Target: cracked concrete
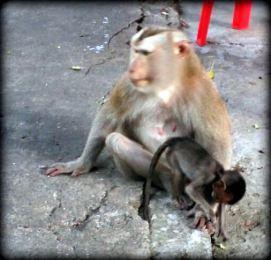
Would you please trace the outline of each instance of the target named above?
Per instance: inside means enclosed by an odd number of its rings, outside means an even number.
[[[10,257],[18,256],[31,257],[51,256],[88,257],[120,256],[149,258],[176,257],[249,257],[260,258],[268,255],[267,190],[268,163],[267,158],[268,149],[266,136],[268,130],[267,113],[267,24],[268,20],[267,7],[262,3],[253,3],[251,26],[249,30],[237,31],[230,28],[233,3],[216,3],[209,32],[208,43],[205,47],[194,46],[207,68],[215,61],[215,81],[228,106],[232,122],[234,145],[234,156],[233,165],[238,164],[243,168],[248,187],[245,198],[227,211],[230,240],[221,246],[220,241],[209,237],[206,233],[189,228],[193,221],[185,218],[183,213],[169,206],[169,195],[160,191],[152,198],[151,205],[152,218],[150,224],[142,220],[138,214],[143,182],[126,179],[116,170],[106,150],[102,155],[97,168],[89,174],[75,178],[64,176],[49,178],[40,174],[38,167],[57,161],[67,161],[80,155],[94,116],[110,90],[112,85],[126,68],[128,63],[129,47],[127,43],[132,35],[141,27],[152,24],[178,26],[178,15],[170,3],[141,1],[130,3],[30,3],[8,3],[3,6],[3,64],[4,86],[2,92],[4,96],[2,137],[4,146],[2,175],[3,187],[3,254]],[[191,27],[185,29],[191,40],[195,41],[201,4],[185,2],[181,4],[180,18]],[[73,71],[71,66],[80,66],[81,70]]]

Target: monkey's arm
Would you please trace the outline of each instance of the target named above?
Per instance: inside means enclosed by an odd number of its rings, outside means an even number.
[[[223,240],[224,241],[228,239],[228,237],[225,230],[225,220],[226,214],[225,209],[226,211],[226,205],[220,203],[217,210],[218,224],[218,233],[217,235],[218,237],[221,236]]]
[[[105,139],[107,135],[115,130],[117,125],[117,121],[112,113],[112,110],[110,110],[110,106],[106,103],[97,114],[94,120],[91,128],[83,151],[80,157],[75,160],[70,161],[65,163],[56,163],[50,166],[46,173],[49,176],[56,176],[63,173],[72,173],[72,176],[76,176],[85,173],[89,172],[103,148],[105,144]]]
[[[200,176],[194,180],[184,188],[186,192],[189,196],[198,206],[202,208],[207,216],[208,220],[215,221],[215,213],[212,206],[210,205],[204,197],[202,193],[199,189],[203,187],[203,185],[204,185],[211,182],[214,176],[206,174],[201,174],[201,176]]]

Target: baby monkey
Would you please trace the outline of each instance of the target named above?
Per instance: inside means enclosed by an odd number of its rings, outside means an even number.
[[[143,218],[149,219],[148,209],[152,177],[156,166],[163,152],[168,148],[166,154],[166,158],[173,171],[171,178],[171,191],[174,202],[179,204],[181,209],[187,208],[187,204],[182,196],[184,191],[195,203],[195,208],[200,207],[206,215],[207,220],[215,224],[217,217],[218,223],[218,236],[222,236],[225,241],[227,238],[224,228],[225,217],[224,206],[227,204],[231,205],[236,203],[244,196],[246,188],[246,182],[237,169],[233,170],[224,170],[223,166],[217,161],[201,146],[192,139],[185,137],[173,137],[164,142],[155,153],[150,164],[149,172],[145,186],[143,197]],[[185,186],[186,181],[190,182]]]

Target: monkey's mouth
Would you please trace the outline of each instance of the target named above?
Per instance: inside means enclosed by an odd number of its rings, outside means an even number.
[[[131,81],[134,86],[139,87],[143,87],[149,84],[151,80],[148,78],[130,78]]]

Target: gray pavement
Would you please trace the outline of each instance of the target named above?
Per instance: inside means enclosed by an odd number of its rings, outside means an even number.
[[[136,31],[137,26],[177,24],[177,15],[168,2],[160,3],[105,3],[90,2],[72,3],[28,3],[10,2],[2,7],[3,45],[4,106],[2,187],[3,217],[3,252],[5,256],[23,256],[27,257],[48,256],[92,257],[96,256],[156,257],[231,257],[262,258],[268,254],[268,209],[267,178],[268,174],[267,115],[268,111],[267,90],[268,13],[265,5],[260,2],[253,3],[251,25],[249,30],[239,31],[231,29],[233,3],[216,3],[208,36],[209,44],[201,48],[195,45],[195,49],[207,67],[215,61],[215,81],[228,107],[232,122],[234,149],[233,165],[237,164],[244,169],[244,176],[247,182],[247,193],[244,199],[227,210],[228,221],[227,227],[230,238],[225,244],[216,239],[212,241],[207,233],[189,228],[192,220],[187,220],[182,212],[172,208],[169,204],[169,195],[159,190],[151,201],[152,223],[142,220],[138,214],[143,182],[126,179],[117,171],[107,152],[103,152],[97,169],[89,174],[75,178],[66,175],[55,178],[49,178],[40,174],[39,167],[57,161],[67,161],[80,155],[94,116],[112,85],[127,67],[129,50],[127,42]],[[191,40],[195,40],[201,4],[185,2],[182,6],[184,12],[182,17],[190,26],[186,31]],[[72,70],[71,66],[80,66],[81,70]],[[107,42],[115,34],[111,41],[108,49]],[[141,22],[142,15],[147,16]]]

